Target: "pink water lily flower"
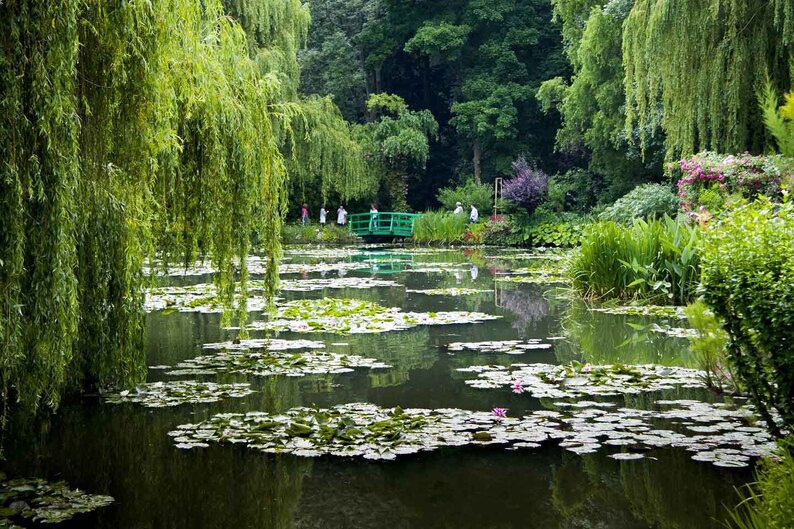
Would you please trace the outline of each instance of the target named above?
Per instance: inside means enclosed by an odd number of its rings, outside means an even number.
[[[582,367],[581,372],[586,373],[588,373],[592,371],[592,367],[589,363]]]
[[[521,382],[515,382],[512,386],[512,392],[517,394],[521,394],[524,390],[523,386],[522,386]]]
[[[506,418],[507,409],[496,407],[492,410],[493,415],[498,418]]]

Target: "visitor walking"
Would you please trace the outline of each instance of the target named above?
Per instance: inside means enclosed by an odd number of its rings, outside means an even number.
[[[373,204],[371,204],[370,213],[370,223],[369,230],[372,231],[374,230],[377,224],[377,219],[378,211],[376,206],[373,202]]]
[[[301,213],[301,222],[304,226],[308,224],[309,220],[309,215],[308,206],[305,202],[302,206]]]
[[[462,207],[462,203],[460,202],[456,202],[456,208],[455,208],[453,213],[456,215],[460,215],[464,213],[464,211]]]
[[[479,216],[479,214],[477,209],[473,204],[469,207],[471,208],[470,213],[469,219],[470,223],[474,223],[478,222]]]
[[[347,220],[347,212],[344,206],[340,206],[337,211],[337,223],[339,226],[343,226],[346,224]]]
[[[327,210],[325,209],[325,205],[323,204],[320,209],[320,213],[319,220],[321,227],[322,228],[324,228],[326,224],[327,216]]]

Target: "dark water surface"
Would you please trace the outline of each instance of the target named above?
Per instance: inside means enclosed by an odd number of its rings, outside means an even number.
[[[320,259],[291,254],[288,263],[362,260],[362,271],[348,271],[347,277],[377,277],[398,280],[400,287],[282,294],[287,299],[330,297],[363,299],[414,311],[468,310],[500,315],[504,318],[479,324],[426,327],[372,335],[345,336],[283,333],[281,337],[325,340],[329,350],[376,358],[394,366],[390,369],[329,376],[251,378],[256,394],[209,404],[150,409],[133,404],[111,405],[93,397],[63,404],[58,414],[42,423],[18,425],[4,440],[6,460],[1,467],[9,475],[63,479],[87,492],[113,495],[114,505],[76,518],[59,527],[100,528],[259,528],[263,529],[310,528],[721,528],[727,507],[735,503],[734,487],[750,480],[750,472],[723,469],[693,461],[684,450],[653,450],[650,460],[614,461],[605,450],[579,457],[550,443],[541,448],[510,451],[498,446],[451,448],[379,462],[325,456],[317,459],[262,454],[239,446],[213,445],[208,449],[184,451],[175,448],[167,433],[179,424],[195,422],[220,412],[281,411],[295,406],[369,402],[386,407],[458,408],[485,411],[497,406],[507,408],[511,417],[548,406],[537,399],[511,393],[509,389],[486,390],[470,388],[456,368],[478,364],[528,362],[653,363],[687,365],[687,341],[643,330],[654,319],[594,313],[553,286],[495,283],[494,274],[532,262],[502,259],[513,252],[460,252],[417,254],[396,249],[391,255],[395,262],[367,263],[365,257],[331,256]],[[220,328],[220,315],[192,313],[152,313],[148,323],[149,365],[171,365],[202,354],[202,344],[230,339],[233,334]],[[467,352],[449,353],[442,346],[446,343],[555,337],[553,349],[532,351],[520,356]],[[490,292],[458,297],[407,294],[404,290],[441,287],[477,287]],[[433,273],[409,272],[411,264],[461,263]],[[680,390],[672,398],[711,398],[702,392]],[[218,381],[250,381],[245,377],[223,375],[211,378]],[[179,278],[181,283],[207,281],[206,276]],[[168,378],[160,371],[150,371],[149,380]],[[624,399],[637,407],[637,397]],[[317,272],[302,277],[319,278]]]

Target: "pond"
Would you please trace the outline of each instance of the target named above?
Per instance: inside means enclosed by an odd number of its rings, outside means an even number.
[[[16,420],[3,442],[7,476],[65,480],[73,488],[113,497],[113,503],[58,525],[85,528],[502,528],[522,527],[721,528],[729,506],[737,503],[734,488],[752,479],[749,463],[770,446],[741,403],[724,402],[702,388],[691,374],[685,323],[674,310],[647,315],[588,306],[571,295],[557,274],[562,254],[487,249],[437,250],[395,247],[293,248],[285,253],[278,316],[265,324],[256,302],[250,303],[251,340],[234,341],[236,330],[222,328],[222,316],[212,304],[211,269],[177,270],[149,295],[148,338],[149,384],[108,398],[90,397],[64,403],[56,415],[34,423]],[[345,430],[344,443],[334,448],[317,440],[322,424]],[[402,430],[361,441],[366,420]],[[266,333],[271,333],[271,354],[261,351]],[[338,422],[359,421],[354,428]]]

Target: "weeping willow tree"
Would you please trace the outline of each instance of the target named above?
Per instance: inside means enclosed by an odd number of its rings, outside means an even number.
[[[373,196],[377,191],[378,177],[366,160],[363,148],[352,136],[351,126],[343,117],[338,108],[329,97],[311,96],[300,101],[300,111],[292,121],[292,134],[285,154],[289,174],[296,176],[289,181],[292,195],[304,200],[308,190],[319,190],[320,198],[324,203],[331,196],[337,197],[346,202],[364,196]]]
[[[363,149],[352,135],[350,124],[345,121],[336,105],[331,100],[314,96],[302,98],[298,95],[300,71],[297,59],[297,51],[305,41],[311,19],[308,8],[298,0],[222,0],[228,15],[236,19],[248,35],[249,53],[264,75],[278,79],[280,90],[274,124],[287,165],[290,195],[299,202],[319,200],[324,203],[332,197],[346,201],[372,195],[377,191],[377,173],[364,156]]]
[[[660,127],[666,135],[666,155],[669,160],[706,149],[721,152],[760,151],[766,141],[762,118],[755,95],[768,74],[779,92],[791,86],[794,69],[794,3],[788,0],[636,0],[624,26],[623,44],[627,108],[626,125],[629,131],[638,129],[643,147],[651,136],[649,132]]]
[[[0,160],[0,297],[0,404],[15,401],[30,409],[42,404],[55,408],[64,390],[126,384],[144,375],[142,291],[144,260],[158,250],[167,258],[209,255],[221,271],[217,280],[227,302],[234,297],[233,258],[242,260],[242,293],[245,289],[245,257],[255,234],[269,257],[266,296],[273,297],[280,251],[278,236],[284,212],[286,170],[273,127],[275,106],[282,88],[277,75],[262,75],[260,66],[249,57],[245,31],[224,13],[220,1],[166,0],[131,2],[121,0],[8,0],[0,5]],[[296,14],[271,18],[270,29],[299,27]]]

